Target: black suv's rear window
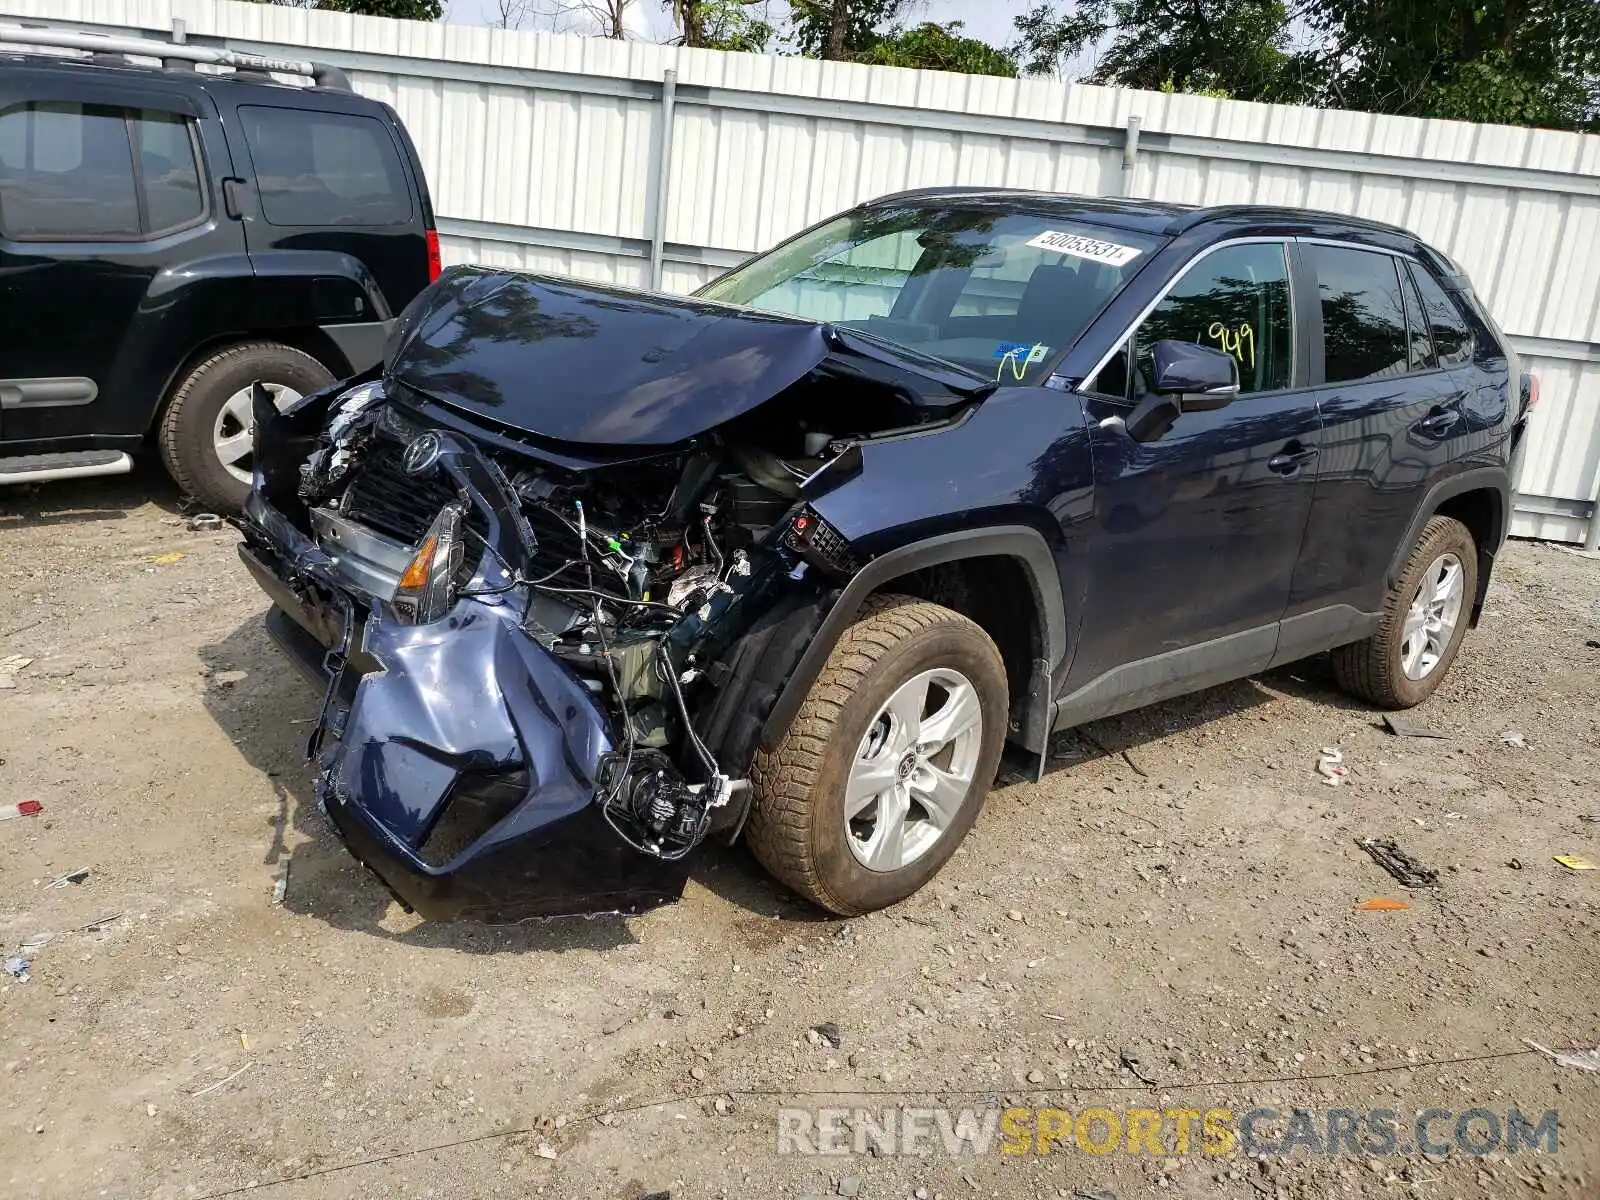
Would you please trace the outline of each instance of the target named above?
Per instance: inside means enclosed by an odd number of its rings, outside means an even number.
[[[366,116],[263,106],[242,106],[239,110],[254,167],[264,218],[276,226],[391,226],[410,222],[412,203],[402,164],[390,135],[381,122]]]

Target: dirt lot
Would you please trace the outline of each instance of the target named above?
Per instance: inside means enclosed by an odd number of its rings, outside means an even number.
[[[935,886],[899,909],[847,923],[828,922],[769,883],[742,849],[706,853],[682,903],[638,919],[572,920],[511,929],[419,924],[348,858],[315,809],[300,752],[319,698],[280,658],[262,629],[263,600],[235,560],[232,533],[189,533],[170,490],[151,472],[129,480],[0,493],[0,655],[32,658],[0,695],[0,804],[41,800],[42,815],[0,823],[0,942],[6,955],[44,931],[27,984],[0,975],[0,1195],[24,1197],[408,1196],[703,1197],[1227,1196],[1600,1196],[1600,1076],[1557,1065],[1528,1048],[1600,1045],[1600,874],[1566,871],[1553,854],[1599,855],[1600,734],[1600,562],[1539,545],[1513,544],[1495,578],[1489,615],[1438,695],[1415,715],[1449,740],[1398,739],[1337,693],[1317,660],[1063,736],[1043,783],[1008,781]],[[1090,1154],[819,1158],[775,1152],[779,1105],[1007,1105],[1395,1109],[1561,1110],[1557,1154],[1310,1157]],[[1443,875],[1438,891],[1407,893],[1354,845],[1367,834],[1393,837]],[[1351,771],[1346,787],[1324,787],[1313,769],[1319,747],[1338,743]],[[286,903],[272,904],[281,856],[294,852]],[[1407,911],[1355,911],[1372,896],[1409,898]],[[838,1048],[807,1030],[835,1022]],[[86,865],[82,884],[45,885]]]

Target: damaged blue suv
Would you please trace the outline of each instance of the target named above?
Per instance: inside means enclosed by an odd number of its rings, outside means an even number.
[[[273,601],[270,627],[327,689],[311,747],[320,801],[355,855],[423,916],[499,919],[638,910],[679,897],[697,844],[741,836],[781,881],[835,914],[863,913],[904,899],[940,870],[977,818],[1007,741],[1042,761],[1051,732],[1331,649],[1338,682],[1379,707],[1413,706],[1434,691],[1479,612],[1510,513],[1510,477],[1536,389],[1456,266],[1405,231],[1340,216],[1256,207],[1206,209],[1015,192],[940,190],[891,196],[827,220],[685,299],[525,274],[452,269],[401,317],[379,368],[279,411],[259,388],[242,558]]]

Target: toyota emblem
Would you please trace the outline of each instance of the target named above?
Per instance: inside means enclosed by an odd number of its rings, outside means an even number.
[[[430,431],[422,434],[409,443],[403,453],[402,462],[403,470],[410,475],[421,475],[431,470],[437,463],[443,448],[441,440],[437,434]]]

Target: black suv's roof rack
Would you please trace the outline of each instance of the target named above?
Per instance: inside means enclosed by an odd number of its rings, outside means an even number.
[[[297,75],[309,78],[318,86],[352,91],[348,78],[339,67],[305,60],[280,59],[176,41],[171,42],[23,25],[0,24],[0,51],[38,48],[83,51],[98,56],[155,58],[165,66],[205,64],[232,68],[244,73]]]

